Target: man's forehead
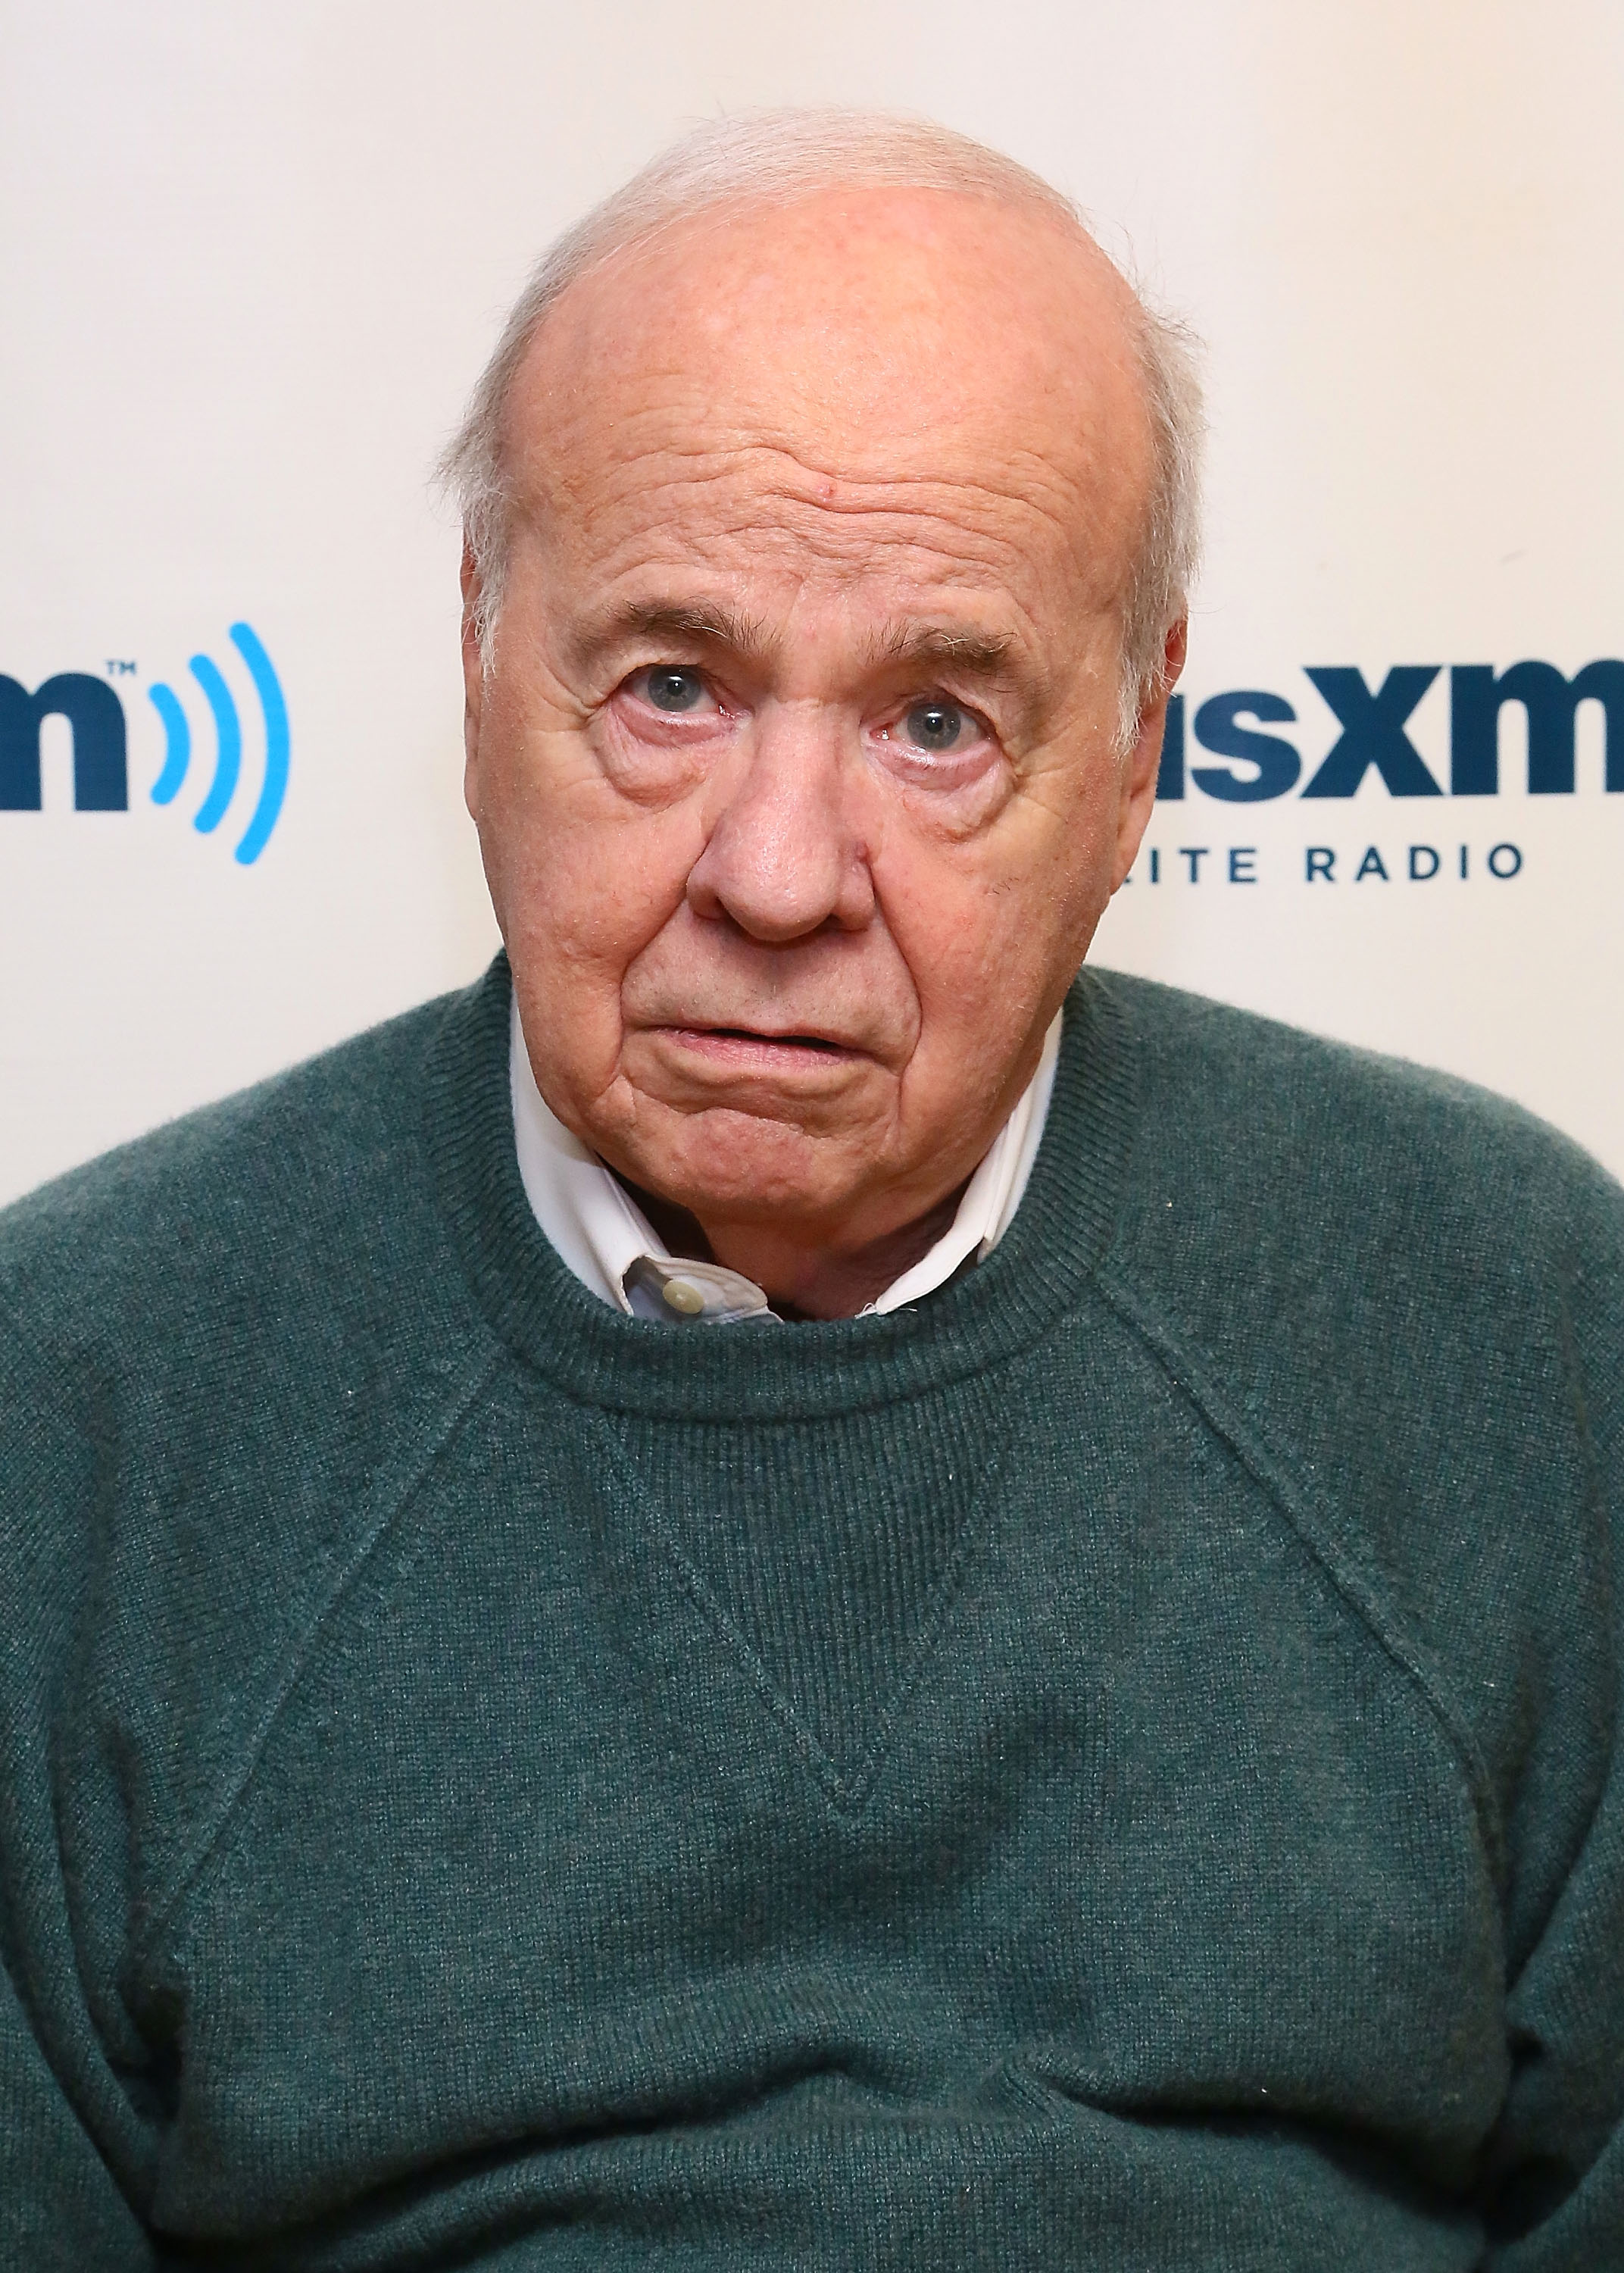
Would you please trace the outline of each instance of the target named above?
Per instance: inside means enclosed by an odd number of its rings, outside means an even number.
[[[846,189],[782,207],[703,214],[613,259],[569,289],[545,319],[508,400],[509,469],[521,499],[588,515],[627,493],[724,478],[754,451],[766,486],[836,512],[885,510],[885,488],[912,484],[928,512],[932,484],[969,492],[982,484],[1061,518],[1119,525],[1137,519],[1150,459],[1130,294],[1102,254],[1053,216],[951,192]]]

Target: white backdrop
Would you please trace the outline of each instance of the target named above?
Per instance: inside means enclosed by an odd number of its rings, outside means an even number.
[[[1135,0],[962,1],[596,0],[590,9],[528,0],[284,0],[274,9],[224,0],[12,0],[1,79],[0,671],[30,694],[59,672],[110,687],[127,721],[128,808],[76,810],[71,728],[54,715],[41,728],[41,810],[19,809],[32,744],[19,692],[0,694],[0,1197],[475,972],[495,942],[460,791],[455,538],[425,480],[525,269],[555,229],[697,116],[768,101],[845,101],[920,109],[1009,150],[1065,187],[1207,340],[1213,424],[1209,546],[1186,684],[1186,795],[1160,804],[1139,868],[1102,927],[1096,956],[1465,1073],[1526,1100],[1624,1172],[1624,1069],[1615,1005],[1624,971],[1624,703],[1606,791],[1600,705],[1581,706],[1574,790],[1529,794],[1523,710],[1502,712],[1499,794],[1450,795],[1452,701],[1457,783],[1486,761],[1455,666],[1581,665],[1624,655],[1617,533],[1624,521],[1623,11],[1614,0]],[[1442,793],[1397,797],[1373,767],[1351,797],[1302,797],[1339,730],[1309,667],[1356,713],[1396,666],[1440,666],[1386,765]],[[265,789],[267,716],[230,627],[248,623],[286,697],[288,795],[258,859],[234,857]],[[1263,770],[1204,746],[1258,722],[1219,696],[1275,697]],[[167,735],[153,686],[169,687],[191,728],[190,770],[165,804]],[[242,724],[241,778],[221,783],[209,663]],[[80,731],[80,804],[96,791]]]

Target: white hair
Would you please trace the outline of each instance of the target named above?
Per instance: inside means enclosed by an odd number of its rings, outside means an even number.
[[[531,274],[476,385],[464,422],[440,460],[439,476],[459,506],[476,579],[473,622],[488,670],[505,589],[513,499],[504,451],[504,417],[510,388],[546,313],[574,281],[617,254],[721,204],[787,204],[833,185],[857,184],[949,191],[1044,210],[1095,242],[1083,214],[1067,198],[1019,163],[934,122],[907,116],[842,109],[785,109],[741,116],[705,124],[662,154],[556,239]],[[1165,685],[1165,635],[1183,611],[1199,544],[1199,465],[1203,422],[1194,336],[1181,322],[1155,310],[1136,289],[1134,340],[1153,444],[1153,472],[1143,526],[1122,606],[1119,746],[1131,748],[1143,712]]]

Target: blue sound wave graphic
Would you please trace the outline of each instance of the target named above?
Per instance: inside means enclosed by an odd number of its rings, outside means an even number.
[[[211,833],[222,820],[236,788],[240,771],[242,749],[240,721],[228,686],[208,656],[198,654],[191,658],[190,666],[213,711],[216,729],[217,754],[214,776],[204,801],[194,818],[194,827],[201,833]]]
[[[250,625],[243,620],[229,626],[229,636],[251,676],[264,715],[266,759],[258,799],[233,856],[240,865],[251,865],[258,859],[276,824],[287,793],[291,739],[281,686],[266,649]],[[221,823],[237,791],[242,768],[242,729],[236,706],[228,684],[213,659],[201,652],[190,659],[190,668],[214,722],[216,752],[213,776],[192,824],[200,833],[213,833]],[[191,732],[187,713],[171,686],[158,681],[147,691],[166,730],[166,756],[150,796],[160,806],[173,803],[187,776],[191,756]]]
[[[149,694],[165,724],[168,746],[164,766],[150,793],[154,802],[166,805],[174,799],[184,780],[190,761],[191,736],[187,716],[169,686],[159,682],[149,688]]]

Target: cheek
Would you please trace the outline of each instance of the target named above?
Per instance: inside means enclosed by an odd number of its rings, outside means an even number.
[[[1041,910],[1034,907],[1029,891],[1012,888],[981,863],[951,857],[896,859],[894,853],[877,869],[876,882],[888,926],[919,994],[923,1038],[948,1059],[967,1048],[980,1053],[984,1034],[996,1033],[1007,1042],[1012,1011],[1018,1013],[1026,997],[1037,995],[1051,955]]]
[[[492,881],[528,1049],[544,1096],[566,1125],[590,1144],[602,1141],[603,1115],[618,1092],[625,1033],[623,995],[625,975],[680,910],[692,853],[685,832],[667,816],[642,817],[640,826],[580,810],[533,816],[508,849],[501,891]]]
[[[890,830],[875,876],[887,920],[919,990],[925,1036],[935,1035],[933,1059],[993,1057],[1041,1014],[1044,1020],[1081,961],[1109,895],[1113,834],[1103,829],[1092,801],[1014,798],[985,836],[961,844]]]
[[[681,907],[688,874],[703,845],[698,815],[682,804],[655,811],[629,803],[608,784],[580,736],[531,732],[490,770],[481,818],[482,851],[533,1054],[552,1071],[549,1091],[558,1102],[597,1093],[617,1061],[621,1031],[620,994],[625,973]]]
[[[701,847],[691,821],[671,814],[628,816],[602,801],[599,810],[558,810],[543,814],[520,836],[520,855],[507,864],[507,921],[555,966],[558,984],[577,984],[589,972],[617,987],[625,971],[682,905],[687,877]]]

